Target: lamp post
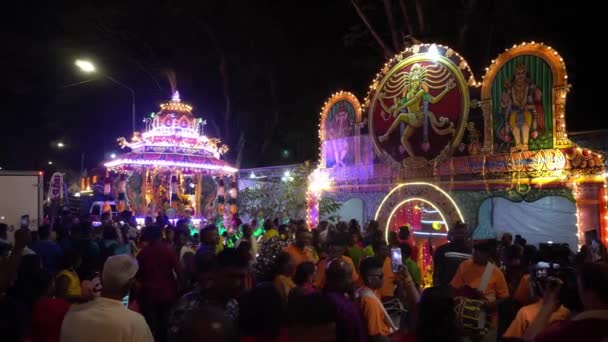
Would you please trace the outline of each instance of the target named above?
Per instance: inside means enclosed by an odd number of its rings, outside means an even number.
[[[136,113],[135,105],[135,92],[132,88],[110,76],[109,75],[100,73],[100,75],[123,88],[128,90],[132,97],[132,129],[133,135],[135,132],[135,111]],[[85,60],[81,60],[79,59],[75,61],[75,65],[83,72],[88,74],[98,72],[95,66],[92,62]]]

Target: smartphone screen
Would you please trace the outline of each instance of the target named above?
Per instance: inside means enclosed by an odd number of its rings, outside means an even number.
[[[394,273],[398,272],[399,271],[399,267],[403,264],[402,260],[402,256],[401,249],[399,248],[392,248],[391,251],[391,257],[392,269]]]
[[[129,303],[129,294],[126,295],[126,296],[122,298],[122,304],[126,307],[128,307]]]

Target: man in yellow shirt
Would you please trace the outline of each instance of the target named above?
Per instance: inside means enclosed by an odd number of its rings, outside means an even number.
[[[270,220],[265,220],[263,225],[264,227],[265,232],[263,236],[263,241],[266,241],[275,236],[278,236],[279,234],[277,230],[274,226]]]
[[[76,302],[91,298],[84,298],[81,285],[81,281],[76,271],[82,262],[81,256],[76,252],[72,250],[68,250],[64,256],[64,262],[66,267],[59,272],[56,276],[56,291],[57,297]]]

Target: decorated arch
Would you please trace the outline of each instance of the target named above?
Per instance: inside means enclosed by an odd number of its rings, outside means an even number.
[[[558,52],[549,46],[534,42],[528,43],[524,42],[507,50],[496,58],[486,70],[481,89],[481,101],[484,115],[485,133],[484,148],[495,153],[504,153],[531,150],[571,147],[572,143],[567,137],[565,115],[566,97],[569,89],[565,62]]]
[[[436,210],[441,218],[446,230],[449,230],[454,223],[459,221],[464,222],[465,220],[459,207],[449,194],[439,187],[433,184],[425,182],[411,182],[398,184],[383,198],[375,214],[374,219],[379,222],[385,231],[386,236],[391,229],[391,220],[400,207],[414,201],[418,201],[427,204]]]
[[[320,158],[322,166],[330,168],[336,166],[350,166],[357,162],[357,156],[352,139],[359,134],[358,130],[362,121],[362,111],[360,103],[354,94],[344,91],[339,91],[331,96],[325,103],[321,111],[319,129],[319,136],[321,141],[320,148]]]

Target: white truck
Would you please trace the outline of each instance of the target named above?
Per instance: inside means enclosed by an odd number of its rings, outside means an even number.
[[[36,231],[38,226],[42,223],[43,217],[43,171],[0,171],[0,223],[6,223],[9,227],[9,231],[12,231],[11,226],[15,229],[19,228],[24,215],[29,215],[29,228]]]

